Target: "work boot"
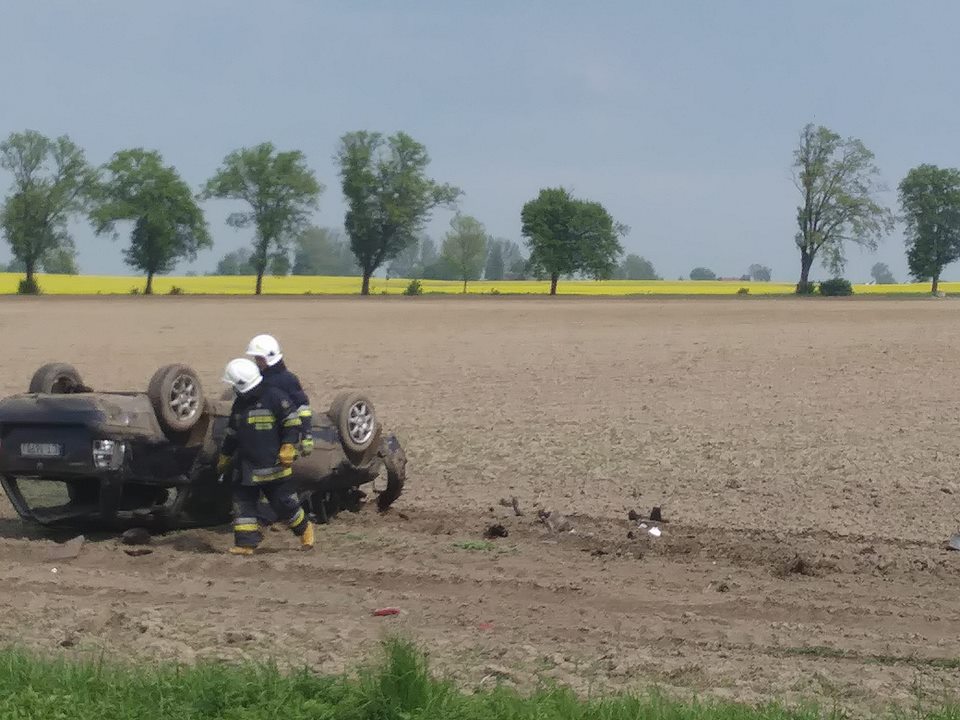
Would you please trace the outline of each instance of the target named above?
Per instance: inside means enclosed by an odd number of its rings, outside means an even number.
[[[229,549],[229,553],[236,555],[249,556],[254,554],[255,549],[251,547],[237,546],[233,546]]]
[[[308,550],[314,548],[315,538],[314,524],[308,520],[304,531],[300,538],[301,544],[301,548],[304,550]]]

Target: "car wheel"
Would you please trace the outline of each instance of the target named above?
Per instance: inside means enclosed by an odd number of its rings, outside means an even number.
[[[155,410],[158,421],[166,433],[181,433],[191,430],[200,418],[204,407],[203,389],[198,375],[192,368],[181,364],[173,364],[159,368],[148,385],[148,396]]]
[[[370,446],[376,436],[377,424],[375,409],[372,403],[364,394],[356,392],[348,392],[337,396],[331,407],[332,419],[336,422],[342,442],[346,450],[357,453],[365,452]]]
[[[34,374],[30,382],[28,393],[44,393],[63,394],[77,391],[83,388],[82,380],[78,371],[71,365],[64,363],[49,363],[39,368]]]

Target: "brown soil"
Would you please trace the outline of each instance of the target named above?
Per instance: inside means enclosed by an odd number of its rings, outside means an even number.
[[[502,680],[529,689],[540,677],[557,678],[584,691],[660,684],[682,694],[693,691],[746,700],[811,697],[860,709],[896,702],[937,701],[957,687],[960,555],[943,548],[957,526],[960,384],[958,304],[940,300],[685,300],[341,299],[39,299],[0,302],[0,332],[6,348],[0,393],[24,390],[34,369],[48,360],[72,361],[96,389],[143,389],[158,365],[183,361],[197,369],[210,391],[219,393],[222,368],[256,332],[275,332],[319,407],[348,386],[366,390],[409,454],[408,489],[386,516],[370,508],[321,528],[314,553],[297,553],[292,536],[270,532],[265,554],[253,559],[224,555],[231,538],[224,528],[154,538],[149,554],[131,557],[118,537],[88,537],[76,559],[50,560],[56,536],[22,526],[4,501],[0,512],[0,638],[39,649],[153,659],[276,658],[330,672],[349,667],[387,631],[403,631],[428,645],[437,665],[471,686]],[[400,616],[373,617],[374,608],[399,606]],[[508,536],[484,539],[491,525],[502,525]],[[655,505],[662,509],[663,523],[644,520]]]

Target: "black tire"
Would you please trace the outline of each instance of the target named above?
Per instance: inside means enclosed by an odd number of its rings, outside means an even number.
[[[64,394],[78,391],[84,388],[80,374],[72,365],[54,362],[46,364],[39,368],[34,374],[30,382],[28,393],[41,393]]]
[[[150,381],[148,388],[148,396],[154,408],[158,421],[166,434],[182,433],[191,430],[201,417],[204,409],[204,398],[202,384],[196,372],[188,366],[181,364],[172,364],[159,368]]]
[[[367,396],[358,392],[346,392],[338,395],[331,405],[331,419],[336,423],[344,448],[350,453],[363,453],[369,448],[377,436],[377,419],[374,406]]]

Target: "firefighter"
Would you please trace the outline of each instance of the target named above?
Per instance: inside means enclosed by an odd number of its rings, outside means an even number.
[[[314,441],[312,435],[312,411],[308,397],[303,388],[298,377],[286,367],[278,341],[272,335],[262,334],[256,336],[249,342],[246,354],[254,358],[266,384],[277,387],[285,392],[297,406],[297,410],[301,423],[301,431],[299,441],[300,454],[306,456],[314,450]]]
[[[282,390],[265,382],[255,363],[247,358],[238,358],[227,364],[223,380],[233,388],[236,394],[217,465],[218,472],[223,473],[233,464],[234,488],[234,545],[229,552],[239,555],[252,555],[264,538],[258,521],[257,506],[262,493],[279,520],[283,521],[300,540],[303,550],[314,546],[314,528],[301,505],[296,494],[289,486],[300,428],[300,419],[295,405]]]

